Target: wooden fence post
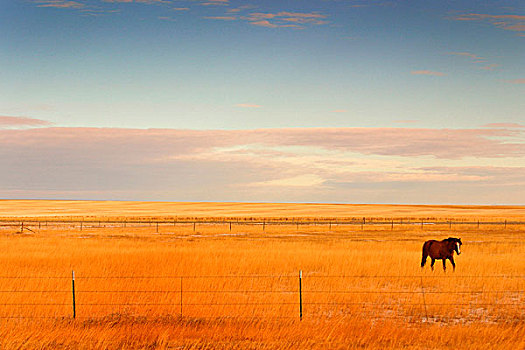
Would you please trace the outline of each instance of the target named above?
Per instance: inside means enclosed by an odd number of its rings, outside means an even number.
[[[73,269],[72,274],[72,291],[73,313],[73,317],[75,320],[76,316],[76,308],[75,291],[75,274]]]
[[[302,293],[302,270],[300,270],[299,273],[299,304],[300,320],[302,320],[303,314],[303,310]]]

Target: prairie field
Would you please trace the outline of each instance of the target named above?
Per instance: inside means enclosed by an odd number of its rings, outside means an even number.
[[[33,201],[0,201],[1,216],[0,237],[0,349],[343,349],[356,348],[379,349],[392,348],[415,349],[525,349],[525,238],[525,207],[302,205],[298,204],[169,203]],[[462,238],[462,254],[454,257],[457,265],[454,272],[449,262],[445,273],[439,260],[433,272],[428,265],[420,267],[422,243],[429,239],[443,239],[451,236]]]

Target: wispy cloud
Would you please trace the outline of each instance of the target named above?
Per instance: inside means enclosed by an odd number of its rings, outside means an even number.
[[[82,9],[86,8],[86,5],[82,3],[76,1],[60,0],[43,0],[41,1],[36,1],[38,7],[63,8],[61,9]]]
[[[287,201],[343,201],[366,202],[410,201],[423,202],[431,198],[435,201],[482,201],[490,198],[493,202],[522,200],[525,169],[524,130],[508,127],[490,127],[479,129],[346,128],[301,128],[246,130],[203,130],[80,128],[60,128],[0,129],[0,154],[3,170],[0,174],[0,188],[4,196],[51,196],[58,193],[67,196],[121,199]]]
[[[525,21],[525,15],[493,15],[487,14],[467,13],[469,14],[465,14],[455,17],[456,20],[462,20],[467,21],[471,20],[490,19],[503,20],[501,19],[508,20],[514,20]]]
[[[492,128],[525,128],[525,125],[520,124],[516,123],[491,123],[483,125],[483,127]]]
[[[262,108],[262,106],[257,104],[245,103],[240,103],[242,104],[238,104],[234,105],[237,107],[244,108]]]
[[[175,21],[177,20],[173,18],[168,16],[159,16],[158,19],[166,21]]]
[[[0,116],[0,128],[11,127],[28,127],[45,126],[49,126],[53,124],[48,121],[37,119],[25,117],[11,116]]]
[[[508,80],[509,83],[518,84],[525,84],[525,79],[521,78],[523,79],[518,79]]]
[[[479,68],[483,70],[487,70],[491,71],[501,66],[498,64],[489,64],[481,67]]]
[[[414,124],[420,122],[417,120],[395,120],[392,122],[399,124]]]
[[[487,21],[494,26],[505,30],[518,32],[525,31],[525,15],[517,15],[513,14],[501,15],[484,14],[478,13],[467,13],[452,18],[458,21]]]
[[[230,21],[237,20],[237,17],[233,16],[207,16],[203,18],[208,19],[223,20]]]
[[[201,5],[206,6],[225,6],[229,5],[229,0],[208,0],[206,1],[201,3]]]
[[[315,12],[309,13],[281,11],[283,12],[270,13],[255,12],[240,18],[247,21],[253,25],[271,28],[302,28],[306,25],[322,25],[330,23],[325,20],[328,16]]]
[[[279,179],[257,182],[245,184],[245,186],[254,187],[309,187],[322,185],[325,180],[321,176],[314,174],[305,174],[291,177],[279,178]]]
[[[112,3],[131,3],[150,4],[170,4],[173,2],[170,0],[102,0],[103,2]]]
[[[475,61],[483,61],[486,59],[484,58],[469,52],[450,52],[447,54],[457,56],[466,57]]]
[[[414,75],[422,75],[439,76],[445,76],[446,74],[442,72],[427,70],[418,70],[414,71],[411,71],[411,74]]]
[[[246,10],[253,9],[257,8],[257,6],[251,5],[243,5],[235,8],[231,8],[226,11],[229,13],[238,13],[242,12]]]
[[[166,11],[189,11],[191,7],[187,4],[192,4],[207,7],[216,12],[218,8],[224,8],[224,14],[213,13],[208,16],[201,14],[202,18],[209,20],[221,20],[226,21],[243,20],[255,26],[270,28],[289,28],[302,29],[308,26],[314,26],[325,25],[330,23],[326,20],[328,16],[317,12],[295,12],[291,11],[269,12],[253,12],[257,6],[251,5],[243,5],[232,8],[231,4],[229,0],[196,0],[184,2],[182,6],[173,7],[169,8],[166,6]],[[105,13],[119,12],[118,10],[97,6],[92,3],[84,2],[84,0],[75,1],[71,0],[32,0],[40,7],[46,7],[74,9],[86,14],[93,15],[97,15]],[[119,5],[130,4],[163,5],[170,5],[178,4],[171,0],[100,0],[102,3]],[[161,20],[174,20],[167,14],[162,14],[156,17]]]
[[[501,65],[493,63],[487,63],[485,58],[477,55],[470,52],[449,52],[446,54],[450,55],[462,57],[466,58],[472,61],[473,63],[477,65],[484,64],[483,66],[479,66],[478,65],[479,69],[490,71],[494,70]]]
[[[161,129],[143,130],[137,129],[87,128],[45,128],[22,130],[4,130],[3,141],[8,143],[10,138],[29,136],[35,140],[59,142],[68,142],[74,139],[79,144],[97,144],[122,143],[123,148],[127,143],[132,148],[141,144],[148,150],[153,150],[159,147],[159,152],[189,151],[256,144],[274,147],[316,147],[321,149],[353,152],[369,155],[399,156],[404,157],[430,156],[435,158],[454,159],[469,157],[495,158],[502,157],[525,157],[525,138],[524,131],[513,128],[501,128],[501,124],[496,124],[499,128],[467,129],[384,128],[296,128],[274,129],[189,131],[183,130]],[[3,123],[7,125],[48,125],[48,122],[18,117],[3,117]],[[508,141],[511,139],[522,139],[520,143]],[[180,144],[185,146],[179,150]]]

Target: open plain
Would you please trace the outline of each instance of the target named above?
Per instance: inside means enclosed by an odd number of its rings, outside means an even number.
[[[525,207],[416,206],[285,204],[91,202],[74,201],[0,201],[0,264],[0,348],[5,349],[154,349],[346,349],[350,348],[525,349],[525,224]],[[443,239],[450,236],[463,239],[462,254],[455,257],[457,266],[454,272],[449,264],[445,273],[439,260],[434,271],[420,268],[421,246],[427,239]]]

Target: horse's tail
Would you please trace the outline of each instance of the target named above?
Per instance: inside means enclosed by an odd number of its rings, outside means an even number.
[[[421,267],[425,267],[424,266],[426,263],[427,258],[429,254],[428,252],[429,248],[431,242],[428,242],[428,241],[424,243],[422,250],[422,254]]]

